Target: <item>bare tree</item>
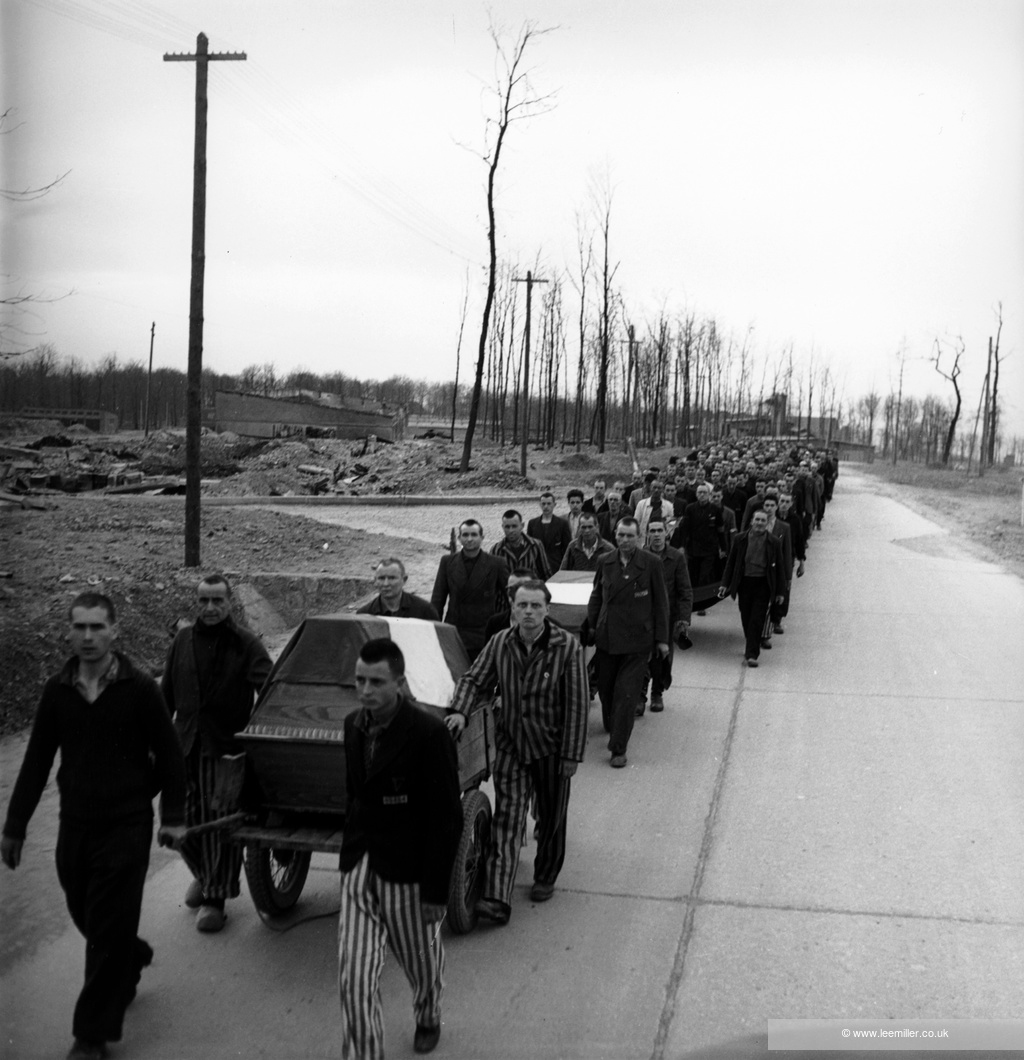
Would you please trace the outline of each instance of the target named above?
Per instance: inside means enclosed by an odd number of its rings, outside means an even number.
[[[31,307],[53,303],[67,297],[70,292],[59,294],[28,290],[15,278],[5,274],[0,279],[0,362],[23,355],[33,349],[32,340],[43,335],[43,330],[33,330],[28,318],[39,317]],[[71,171],[69,170],[45,184],[20,189],[0,187],[0,199],[17,204],[30,203],[47,195],[59,186]],[[7,136],[16,131],[22,123],[12,124],[13,109],[9,108],[0,114],[0,136]]]
[[[961,336],[957,336],[953,346],[954,359],[949,371],[945,371],[941,366],[942,347],[937,337],[934,346],[935,352],[932,362],[938,374],[952,384],[955,394],[955,406],[950,421],[943,448],[942,458],[942,464],[948,466],[951,450],[962,405],[962,398],[958,382],[958,378],[961,373],[960,364],[960,359],[966,348]]]
[[[998,325],[993,347],[991,394],[990,400],[987,441],[988,449],[986,456],[989,467],[994,464],[998,421],[998,393],[999,371],[1000,365],[1005,356],[1001,357],[999,352],[1001,333],[1003,324],[1002,313],[1002,303],[999,301],[996,313]]]
[[[497,264],[495,204],[495,183],[506,134],[512,123],[548,112],[554,104],[554,94],[537,95],[530,82],[529,71],[524,68],[525,54],[532,41],[550,31],[538,28],[535,22],[527,21],[521,27],[513,44],[509,47],[505,41],[505,34],[492,24],[489,31],[495,48],[497,66],[494,89],[497,100],[497,114],[487,119],[488,133],[493,139],[481,157],[487,167],[486,199],[487,203],[489,257],[488,282],[478,347],[478,357],[468,423],[460,467],[463,473],[468,471],[479,408],[491,313],[496,283]]]

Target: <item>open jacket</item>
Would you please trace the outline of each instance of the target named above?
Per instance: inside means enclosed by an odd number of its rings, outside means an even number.
[[[620,562],[618,549],[601,557],[595,574],[594,585],[588,605],[588,623],[594,634],[596,647],[610,654],[628,654],[651,653],[656,643],[669,643],[669,605],[661,560],[651,553],[637,548],[624,570]]]
[[[347,794],[348,802],[340,861],[341,871],[353,869],[365,853],[369,855],[369,868],[382,878],[394,882],[419,883],[422,902],[441,905],[448,902],[450,879],[463,824],[456,746],[444,721],[404,698],[395,716],[385,730],[368,771],[365,762],[365,709],[347,715],[344,725]]]
[[[735,597],[744,574],[744,563],[750,530],[739,533],[735,537],[722,578],[722,585],[726,587],[729,595]],[[785,588],[785,573],[783,567],[782,545],[779,539],[766,531],[766,577],[772,597],[781,595]]]

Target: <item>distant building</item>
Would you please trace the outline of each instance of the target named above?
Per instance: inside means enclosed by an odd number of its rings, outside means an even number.
[[[217,391],[215,395],[214,424],[217,432],[229,431],[247,437],[273,438],[297,435],[328,435],[340,438],[361,438],[371,434],[390,442],[404,438],[405,411],[367,402],[347,400],[343,405],[337,395],[316,395],[309,391],[292,391],[289,399],[232,391]]]
[[[118,430],[119,423],[117,414],[103,410],[91,409],[30,407],[21,409],[17,414],[20,418],[54,420],[59,421],[65,428],[77,424],[81,424],[90,430],[103,434],[112,434]]]

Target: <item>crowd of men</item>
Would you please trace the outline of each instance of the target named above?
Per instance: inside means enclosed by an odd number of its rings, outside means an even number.
[[[810,538],[822,528],[839,469],[835,454],[757,445],[742,451],[717,445],[617,482],[596,478],[590,497],[577,487],[567,492],[568,515],[558,516],[553,492],[540,494],[540,514],[527,522],[515,508],[502,514],[500,539],[485,550],[483,525],[469,517],[458,527],[459,548],[441,560],[429,601],[407,592],[404,563],[393,556],[377,565],[377,594],[363,613],[446,622],[457,629],[472,664],[457,683],[445,723],[414,709],[405,696],[403,652],[387,638],[364,643],[354,670],[360,710],[344,720],[348,809],[343,844],[338,966],[343,1057],[376,1058],[384,1055],[379,979],[389,946],[414,988],[415,1051],[430,1052],[439,1040],[444,954],[440,933],[462,822],[455,742],[472,714],[490,704],[495,724],[494,815],[478,915],[499,926],[510,921],[512,893],[529,814],[537,820],[532,902],[550,900],[565,857],[570,782],[584,756],[590,700],[598,696],[612,767],[624,768],[635,718],[663,710],[676,647],[689,648],[692,617],[728,594],[739,601],[746,666],[756,667],[789,613],[793,580],[804,575]],[[86,939],[85,982],[73,1013],[71,1059],[97,1060],[121,1037],[123,1020],[154,950],[137,935],[153,825],[152,798],[162,793],[159,841],[180,851],[192,877],[183,899],[201,933],[219,932],[227,922],[226,901],[239,896],[240,848],[204,826],[222,812],[243,729],[272,664],[259,639],[233,619],[230,583],[212,573],[197,586],[195,621],[176,632],[159,686],[117,649],[114,603],[101,593],[81,593],[68,609],[72,658],[45,686],[3,828],[0,856],[9,869],[18,868],[28,827],[58,752],[61,813],[55,860],[71,918]],[[593,573],[592,591],[578,636],[551,620],[549,579],[557,570]]]

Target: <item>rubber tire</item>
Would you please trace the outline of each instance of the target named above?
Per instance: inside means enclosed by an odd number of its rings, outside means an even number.
[[[475,906],[481,894],[484,880],[484,862],[489,848],[492,812],[488,797],[477,789],[465,794],[462,800],[463,816],[463,829],[453,866],[448,909],[448,921],[454,933],[465,934],[472,931],[477,921]]]
[[[245,852],[245,871],[251,896],[258,910],[270,917],[279,916],[287,912],[297,903],[308,874],[311,857],[311,851],[279,850],[261,846],[247,846]]]

